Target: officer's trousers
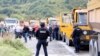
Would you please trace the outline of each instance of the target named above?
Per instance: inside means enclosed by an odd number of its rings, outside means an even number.
[[[79,51],[80,49],[80,39],[77,37],[76,36],[73,40],[75,48],[75,51]]]
[[[38,40],[38,42],[36,48],[37,48],[36,52],[36,56],[39,56],[39,52],[42,45],[43,45],[43,49],[44,49],[45,56],[48,56],[47,49],[47,44],[46,40]]]
[[[58,39],[58,34],[59,36],[58,32],[53,32],[53,39],[59,40]]]

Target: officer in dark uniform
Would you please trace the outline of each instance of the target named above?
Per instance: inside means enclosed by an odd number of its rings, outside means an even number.
[[[38,42],[36,48],[37,48],[36,52],[36,56],[39,56],[39,52],[41,47],[41,45],[43,45],[43,49],[44,49],[45,56],[48,56],[47,49],[48,42],[47,41],[48,36],[50,35],[49,32],[45,27],[45,23],[42,23],[40,24],[41,28],[40,27],[36,33],[36,37],[38,40]]]
[[[75,25],[74,28],[73,34],[72,35],[75,48],[75,52],[78,53],[80,49],[80,38],[82,34],[82,30],[77,26],[79,25]]]
[[[49,29],[50,35],[50,41],[52,41],[52,27],[50,25]]]

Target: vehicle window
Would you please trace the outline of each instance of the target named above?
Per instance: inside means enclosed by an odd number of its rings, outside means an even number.
[[[15,20],[5,20],[6,23],[17,23],[17,21]]]
[[[57,20],[50,20],[49,23],[51,25],[57,24],[58,23]]]
[[[71,23],[71,19],[70,16],[63,16],[62,18],[62,22],[65,23]]]
[[[87,14],[85,13],[79,13],[78,16],[78,24],[81,25],[86,25],[87,23]]]

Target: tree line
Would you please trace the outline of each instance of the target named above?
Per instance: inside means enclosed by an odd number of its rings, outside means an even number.
[[[58,15],[63,12],[70,12],[73,8],[78,7],[86,7],[87,0],[0,0],[0,18],[4,18],[1,16],[8,17],[15,17],[21,19],[28,19],[41,18],[45,18]]]

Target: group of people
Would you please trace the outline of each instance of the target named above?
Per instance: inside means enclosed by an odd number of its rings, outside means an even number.
[[[59,36],[59,27],[56,23],[55,25],[49,26],[50,37],[50,41],[54,40],[52,39],[59,40],[60,36],[59,38],[60,34]]]
[[[15,34],[15,38],[22,38],[23,37],[25,41],[26,42],[27,42],[27,38],[29,38],[31,41],[31,37],[35,36],[35,32],[38,30],[36,29],[40,27],[39,26],[35,27],[29,26],[31,25],[27,25],[21,26],[22,25],[17,25],[15,28],[14,32]]]
[[[8,35],[8,28],[4,25],[5,24],[0,22],[0,36],[3,37],[5,36],[3,35]]]
[[[47,40],[49,35],[50,37],[50,41],[55,40],[53,39],[58,40],[59,36],[59,26],[56,24],[51,26],[49,25],[48,29],[45,25],[45,23],[41,23],[40,26],[41,26],[36,33],[36,37],[38,40],[38,42],[36,48],[36,56],[39,56],[39,52],[42,45],[43,45],[43,49],[44,49],[45,56],[48,56],[47,48],[48,44]]]
[[[36,56],[39,56],[39,52],[42,45],[43,45],[43,49],[44,49],[45,56],[48,56],[47,48],[48,44],[47,40],[49,35],[50,37],[50,42],[53,38],[54,39],[58,40],[59,36],[59,26],[57,25],[55,25],[51,27],[51,25],[48,29],[45,25],[46,24],[42,22],[41,24],[40,22],[40,27],[35,28],[37,29],[27,26],[24,25],[24,27],[21,27],[17,26],[15,30],[15,34],[16,38],[21,38],[23,36],[25,40],[25,42],[27,42],[27,38],[28,36],[30,40],[33,35],[34,35],[38,41],[37,45],[36,46]],[[77,24],[74,28],[75,28],[72,35],[75,48],[75,52],[79,52],[80,48],[79,49],[80,45],[80,38],[79,37],[81,36],[82,32],[83,31],[79,28],[78,28]]]

